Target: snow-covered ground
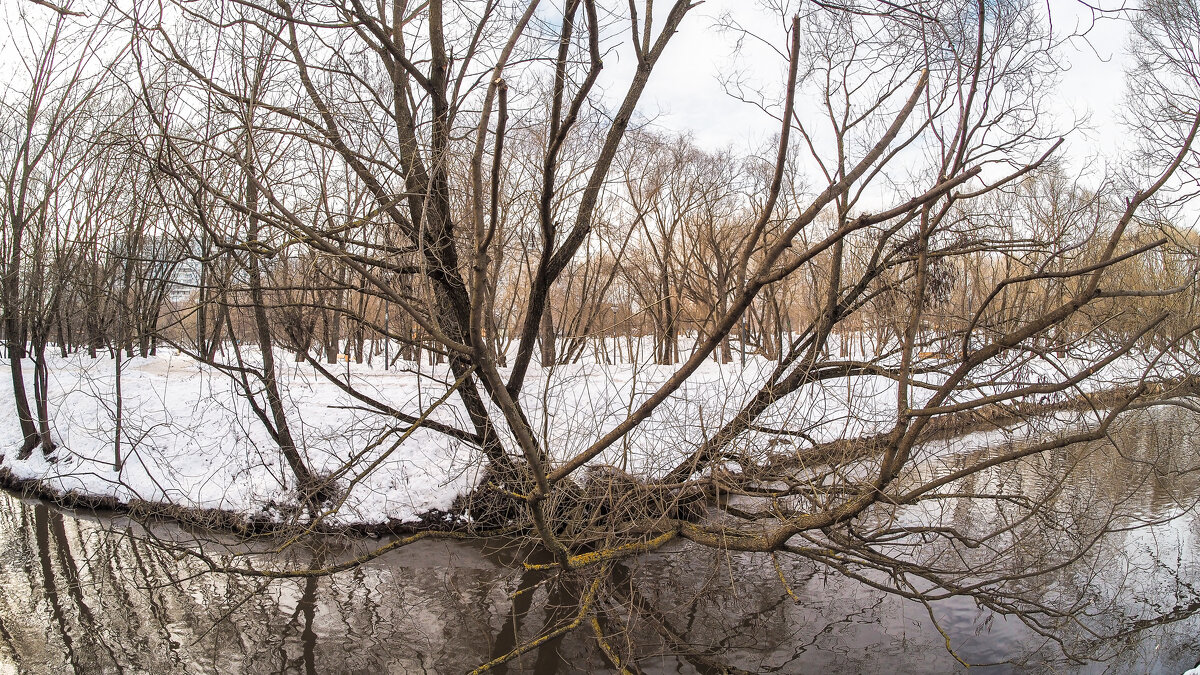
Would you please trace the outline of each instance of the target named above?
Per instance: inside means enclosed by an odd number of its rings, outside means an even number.
[[[50,390],[52,430],[59,449],[51,462],[36,452],[27,460],[17,460],[20,435],[5,361],[0,386],[0,450],[2,465],[21,478],[39,478],[55,489],[233,511],[245,515],[272,516],[275,506],[294,504],[289,468],[265,429],[228,375],[164,348],[158,356],[122,361],[124,468],[113,471],[115,415],[114,360],[76,355],[51,360]],[[477,449],[442,434],[419,428],[398,444],[404,429],[389,418],[370,411],[306,364],[297,364],[282,350],[277,359],[292,431],[312,470],[324,474],[341,470],[340,486],[349,490],[330,522],[359,523],[412,520],[430,509],[443,509],[478,482],[483,462]],[[532,370],[521,400],[553,457],[561,461],[581,451],[622,420],[676,370],[676,366],[577,364]],[[644,424],[595,460],[630,471],[653,474],[673,467],[734,414],[757,390],[776,363],[753,357],[722,366],[710,360]],[[763,427],[800,430],[819,442],[882,430],[895,419],[896,384],[882,377],[860,377],[853,380],[838,379],[811,386],[776,403],[761,421]],[[446,367],[399,362],[393,369],[344,362],[330,368],[356,388],[407,413],[419,416],[444,394],[452,379]],[[455,395],[430,413],[430,418],[468,430],[470,425]],[[792,440],[756,431],[738,442],[748,449],[776,448],[785,452]],[[1097,387],[1140,372],[1139,359],[1129,358],[1104,371]],[[1077,365],[1066,360],[1057,364],[1040,362],[1027,368],[1021,378],[1048,378],[1056,368]],[[998,379],[969,394],[977,397],[1005,387]],[[26,380],[32,382],[32,366],[27,363]]]

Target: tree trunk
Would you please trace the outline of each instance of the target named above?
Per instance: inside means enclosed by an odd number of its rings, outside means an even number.
[[[50,455],[55,447],[51,437],[48,418],[48,384],[49,380],[48,367],[46,360],[46,348],[47,340],[45,335],[37,335],[34,340],[34,395],[38,429],[39,442],[44,456]]]
[[[539,340],[541,351],[541,364],[543,368],[553,365],[556,361],[556,339],[553,319],[551,313],[550,305],[547,304],[541,319]]]
[[[316,487],[314,478],[300,454],[290,430],[278,384],[273,356],[273,340],[264,302],[258,253],[252,250],[248,254],[248,284],[256,333],[262,359],[262,378],[270,412],[274,423],[278,445],[297,479],[299,490],[307,500],[311,497],[310,491]],[[248,221],[248,239],[257,242],[259,234],[257,214],[258,190],[252,179],[248,176],[246,189],[247,205],[251,211]]]
[[[18,286],[19,273],[21,262],[21,243],[23,231],[23,223],[17,218],[12,224],[13,229],[9,265],[4,278],[5,329],[13,390],[14,400],[23,439],[17,458],[24,459],[28,458],[39,439],[30,408],[23,378],[22,361],[25,354],[24,330],[19,317],[19,306],[20,294]]]

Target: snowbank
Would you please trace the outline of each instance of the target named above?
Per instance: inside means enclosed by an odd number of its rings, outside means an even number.
[[[229,375],[166,349],[159,356],[122,361],[124,468],[113,471],[115,415],[114,360],[76,355],[50,363],[51,432],[60,447],[51,462],[36,452],[26,461],[16,459],[21,439],[8,377],[0,378],[0,453],[3,467],[20,479],[37,479],[57,490],[235,512],[250,517],[276,517],[296,505],[287,464]],[[439,433],[418,429],[397,445],[404,428],[391,419],[368,410],[313,369],[281,352],[277,361],[292,430],[311,468],[320,475],[341,470],[345,499],[328,521],[334,524],[408,522],[433,509],[447,510],[456,496],[470,490],[480,478],[483,462],[476,448]],[[576,364],[532,371],[521,401],[555,459],[573,456],[617,424],[676,370],[673,366]],[[672,468],[743,405],[776,364],[755,357],[725,365],[708,362],[642,426],[595,460],[633,472],[655,474]],[[776,403],[761,421],[762,427],[801,430],[817,443],[881,431],[894,421],[895,383],[882,377],[860,377],[851,382],[840,378],[809,387]],[[452,378],[445,367],[403,363],[398,370],[342,362],[332,369],[360,390],[409,414],[418,415],[444,394]],[[800,439],[754,431],[739,442],[746,448],[777,448],[784,453]],[[465,414],[454,395],[430,414],[433,419],[469,430]],[[1141,366],[1132,358],[1114,365],[1100,381],[1113,382],[1140,372]],[[1027,367],[1021,378],[1048,378],[1066,362]],[[999,379],[964,395],[975,397],[1005,388]],[[27,363],[27,381],[32,381],[32,366]],[[365,469],[382,458],[375,470]]]

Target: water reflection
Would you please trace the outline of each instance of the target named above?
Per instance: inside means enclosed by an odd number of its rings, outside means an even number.
[[[518,552],[497,542],[467,544],[424,540],[333,578],[274,580],[208,573],[194,558],[173,556],[125,520],[72,513],[0,495],[0,664],[33,673],[217,672],[226,673],[461,673],[510,651],[515,644],[573,620],[585,583],[520,569]],[[613,666],[593,634],[598,630],[614,653],[640,655],[635,667],[646,673],[775,672],[857,672],[886,668],[902,674],[961,670],[922,604],[890,596],[808,563],[780,560],[786,590],[769,555],[718,555],[679,543],[615,568],[611,592],[596,623],[555,637],[493,673],[564,673],[604,671]],[[1096,559],[1107,564],[1065,570],[1044,582],[1047,597],[1083,597],[1082,612],[1135,614],[1140,608],[1186,597],[1197,580],[1196,545],[1200,524],[1188,509],[1200,492],[1195,475],[1182,470],[1197,463],[1194,422],[1183,414],[1146,414],[1116,434],[1117,442],[1059,451],[977,478],[972,490],[1004,488],[1043,499],[1065,518],[1120,509],[1148,521],[1182,513],[1176,520],[1113,536]],[[1073,663],[1018,621],[981,610],[971,598],[954,598],[932,606],[958,655],[971,662],[1009,662],[987,672],[1180,672],[1200,659],[1196,619],[1156,628],[1090,653],[1107,660]],[[964,526],[1006,518],[1003,505],[959,502],[945,517]],[[336,541],[289,552],[292,565],[317,566],[347,554]],[[999,448],[949,455],[931,451],[921,471],[945,473]],[[180,541],[211,535],[158,524],[155,536]],[[1045,546],[1087,524],[1078,520],[1044,533]],[[919,555],[943,555],[932,547]]]

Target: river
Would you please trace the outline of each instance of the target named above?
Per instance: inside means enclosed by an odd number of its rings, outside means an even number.
[[[75,512],[6,494],[0,496],[0,672],[59,673],[462,673],[512,649],[516,635],[527,641],[544,628],[572,620],[577,596],[518,565],[521,552],[502,542],[421,541],[331,577],[278,580],[210,573],[194,557],[175,555],[160,542],[221,541],[223,536],[162,523],[145,528],[119,516]],[[665,548],[626,562],[619,573],[635,580],[639,601],[655,608],[675,638],[637,622],[616,638],[635,645],[643,673],[716,672],[720,663],[751,672],[814,673],[894,672],[901,673],[964,671],[921,604],[893,596],[804,562],[783,562],[791,594],[782,585],[770,556],[720,555],[680,542]],[[1151,606],[1165,611],[1200,590],[1200,523],[1193,507],[1200,490],[1190,468],[1200,463],[1200,422],[1184,412],[1138,412],[1106,442],[1036,458],[984,482],[1023,480],[1035,491],[1056,463],[1080,467],[1057,499],[1086,504],[1089,511],[1109,505],[1154,524],[1105,539],[1103,559],[1126,561],[1119,579],[1111,578],[1113,568],[1074,570],[1047,581],[1047,597],[1062,595],[1062,584],[1087,585],[1096,605],[1136,615]],[[981,672],[1180,673],[1200,661],[1200,623],[1195,616],[1110,643],[1093,642],[1074,661],[1016,619],[981,609],[972,598],[956,598],[931,605],[957,656],[971,663],[997,663]],[[492,672],[565,673],[605,671],[610,668],[587,624]],[[334,560],[379,543],[327,539],[256,559],[278,565],[305,566]],[[966,522],[998,518],[985,503],[978,512],[953,514]],[[966,456],[960,448],[929,470],[950,470]],[[1128,466],[1151,467],[1151,479],[1132,480]],[[246,547],[227,541],[229,552]]]

